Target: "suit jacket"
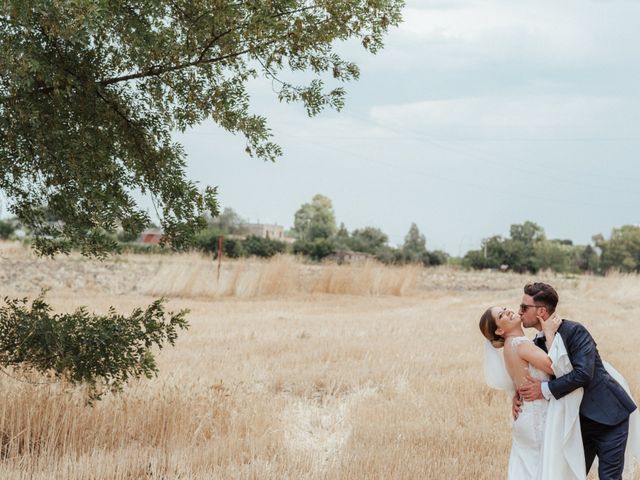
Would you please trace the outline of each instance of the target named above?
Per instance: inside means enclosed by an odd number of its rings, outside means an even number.
[[[577,388],[584,387],[584,393],[580,408],[580,414],[596,422],[607,425],[616,425],[625,420],[636,407],[633,401],[621,386],[608,374],[603,365],[594,340],[584,326],[576,322],[563,319],[558,331],[562,337],[574,371],[561,377],[550,380],[548,384],[549,390],[556,399],[561,398]],[[545,341],[543,337],[536,340],[536,344],[546,351]]]

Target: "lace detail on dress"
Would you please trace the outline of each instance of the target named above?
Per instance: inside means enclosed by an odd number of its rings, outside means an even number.
[[[516,347],[521,344],[527,342],[532,342],[528,337],[524,336],[519,336],[515,337],[512,337],[510,341],[512,346]]]

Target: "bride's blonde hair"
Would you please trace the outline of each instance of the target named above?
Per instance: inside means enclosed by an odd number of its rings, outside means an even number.
[[[493,307],[489,307],[480,318],[479,327],[481,332],[491,343],[494,348],[500,348],[504,347],[505,341],[504,337],[496,334],[497,325],[491,311]]]

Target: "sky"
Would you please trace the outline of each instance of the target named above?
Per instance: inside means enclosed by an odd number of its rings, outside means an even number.
[[[188,153],[188,177],[205,185],[218,185],[221,207],[231,207],[248,221],[292,226],[295,211],[319,192],[332,200],[338,223],[343,222],[349,230],[373,225],[389,235],[391,245],[401,244],[413,221],[427,238],[427,249],[442,249],[455,256],[480,247],[482,239],[495,235],[509,236],[509,225],[530,220],[543,227],[548,238],[570,239],[579,244],[588,244],[595,233],[608,237],[614,227],[640,223],[640,163],[637,159],[640,142],[640,2],[632,0],[521,0],[516,2],[505,0],[408,0],[403,23],[388,34],[383,51],[373,56],[353,42],[338,46],[340,54],[361,66],[360,80],[347,83],[346,107],[340,112],[328,111],[309,119],[301,104],[279,104],[268,80],[252,81],[252,112],[265,116],[284,155],[273,163],[249,157],[244,153],[244,140],[208,122],[175,137]]]

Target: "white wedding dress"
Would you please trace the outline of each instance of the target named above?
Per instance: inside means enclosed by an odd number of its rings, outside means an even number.
[[[513,480],[542,479],[541,472],[543,464],[543,445],[545,433],[545,424],[549,402],[543,399],[532,401],[523,401],[521,413],[518,418],[512,425],[512,444],[508,468],[508,479]],[[530,376],[541,381],[549,381],[549,375],[530,364],[528,368]],[[510,339],[514,347],[523,342],[532,342],[526,336]]]

